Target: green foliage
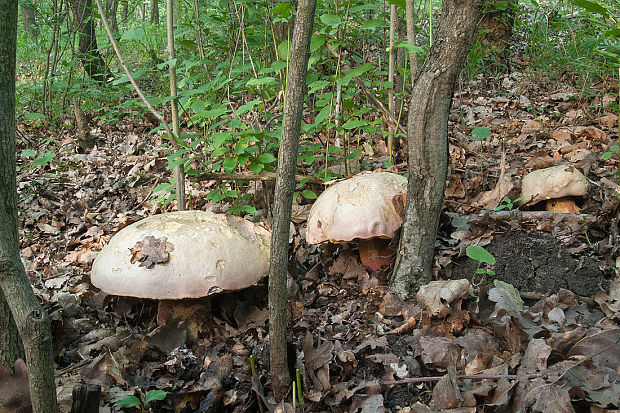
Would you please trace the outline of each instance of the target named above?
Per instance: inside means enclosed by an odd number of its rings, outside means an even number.
[[[513,200],[511,200],[508,196],[504,196],[503,201],[499,206],[494,209],[495,211],[499,211],[505,209],[509,210],[509,211],[513,209],[516,203],[523,199],[523,197],[519,197]]]
[[[474,275],[481,275],[483,281],[486,275],[492,276],[496,275],[491,267],[495,265],[496,261],[494,256],[484,248],[480,246],[475,245],[471,245],[466,248],[466,255],[470,258],[478,262],[478,264]],[[480,268],[482,264],[486,264],[484,268]]]
[[[617,3],[613,0],[600,0],[596,1],[580,0],[545,3],[532,0],[519,2],[522,11],[516,15],[515,27],[526,42],[525,51],[529,70],[541,72],[553,77],[568,70],[572,70],[580,75],[577,80],[586,84],[611,75],[617,70],[620,50],[617,40],[620,35],[617,13]]]
[[[175,31],[176,59],[167,61],[165,24],[153,25],[133,14],[122,24],[116,38],[130,70],[146,94],[148,101],[162,113],[169,102],[167,65],[173,64],[177,67],[179,105],[183,132],[174,146],[167,142],[156,150],[166,156],[169,171],[182,164],[189,179],[202,173],[232,174],[237,173],[262,174],[276,170],[287,74],[294,3],[282,0],[278,2],[199,2],[198,14],[194,12],[192,2],[177,2]],[[339,166],[340,175],[356,173],[364,166],[365,142],[390,138],[390,132],[361,88],[360,82],[387,106],[387,97],[393,86],[387,79],[389,8],[379,1],[349,0],[345,2],[318,1],[310,52],[307,97],[298,156],[299,174],[326,180],[339,176],[333,167]],[[59,120],[72,115],[71,99],[76,98],[94,121],[112,123],[140,117],[146,112],[120,67],[105,34],[97,23],[97,39],[102,57],[115,75],[114,80],[104,84],[94,82],[86,76],[74,52],[75,35],[67,23],[67,11],[54,8],[57,3],[46,0],[35,4],[41,36],[29,38],[20,26],[18,53],[18,101],[23,120],[33,125],[59,126]],[[516,30],[522,37],[514,47],[525,44],[525,54],[534,67],[555,74],[559,65],[567,64],[593,78],[609,74],[618,31],[611,0],[540,3],[533,0],[523,0],[516,16]],[[441,2],[415,0],[417,46],[398,40],[393,47],[416,53],[420,64],[428,51]],[[253,198],[246,191],[249,181],[223,180],[208,193],[208,201],[229,204],[230,212],[243,214],[256,212]],[[468,77],[495,67],[492,55],[478,42],[468,57]],[[174,200],[174,181],[164,178],[153,190],[154,198],[165,204]],[[295,194],[299,201],[315,199],[316,194],[306,179],[297,186]],[[48,155],[28,153],[32,169],[53,161]],[[490,134],[489,128],[475,128],[470,139],[483,142]],[[407,89],[410,83],[411,67],[397,67]],[[390,0],[402,19],[404,15],[404,0]],[[508,10],[510,2],[489,3],[498,10]],[[401,101],[408,93],[408,89],[393,91],[396,98]]]
[[[130,408],[135,407],[139,408],[142,413],[144,413],[146,405],[153,401],[161,401],[165,399],[169,393],[165,391],[161,390],[149,390],[146,395],[144,402],[135,396],[129,396],[123,399],[116,402],[112,407],[121,407]]]

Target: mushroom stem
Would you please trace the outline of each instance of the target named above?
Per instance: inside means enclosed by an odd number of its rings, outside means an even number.
[[[391,262],[391,254],[387,248],[390,242],[390,239],[385,239],[377,237],[367,239],[359,240],[359,253],[362,264],[370,271],[378,271],[388,267]]]

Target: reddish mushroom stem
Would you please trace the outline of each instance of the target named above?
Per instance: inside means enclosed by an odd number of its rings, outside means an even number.
[[[361,240],[359,242],[359,253],[362,264],[370,271],[378,271],[387,268],[391,262],[391,254],[387,248],[390,242],[390,239],[385,239],[377,237]]]

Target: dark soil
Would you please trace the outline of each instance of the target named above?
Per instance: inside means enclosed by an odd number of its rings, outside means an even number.
[[[568,289],[579,295],[590,296],[605,288],[606,283],[604,273],[599,267],[599,261],[587,255],[572,256],[564,245],[548,233],[515,230],[502,233],[495,234],[493,241],[485,248],[496,257],[495,274],[496,278],[511,284],[521,291],[546,293],[554,293],[563,288]],[[453,262],[452,266],[447,268],[444,275],[454,278],[469,278],[476,272],[477,262],[464,256]]]

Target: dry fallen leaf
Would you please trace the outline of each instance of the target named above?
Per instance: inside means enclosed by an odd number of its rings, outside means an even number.
[[[468,294],[471,286],[467,279],[460,279],[459,280],[433,281],[421,287],[416,296],[418,303],[421,305],[434,316],[443,317],[450,313],[450,305],[456,300]]]
[[[166,237],[158,238],[151,236],[147,236],[141,241],[137,242],[131,250],[132,255],[130,261],[132,264],[139,260],[140,264],[140,267],[152,268],[155,264],[160,264],[168,262],[169,258],[169,252],[174,251],[174,244],[165,241],[168,239]]]

